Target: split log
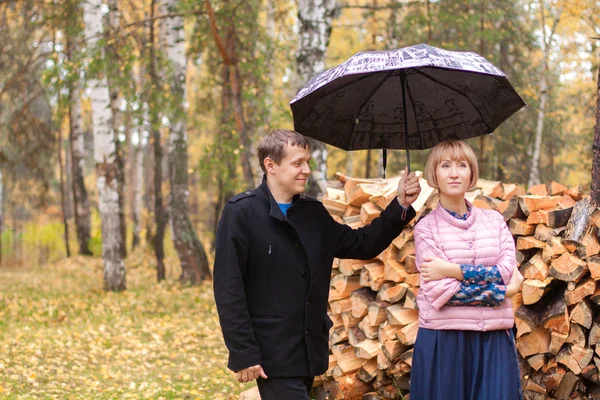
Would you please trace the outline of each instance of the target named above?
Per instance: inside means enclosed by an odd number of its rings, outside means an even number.
[[[577,254],[583,259],[587,259],[600,253],[600,241],[598,238],[598,230],[595,226],[591,226],[584,235],[581,241],[581,244],[577,246]]]
[[[482,179],[478,179],[476,186],[477,188],[481,188],[483,195],[488,196],[492,198],[501,198],[504,193],[504,188],[502,182],[498,181],[493,181]]]
[[[586,344],[586,337],[584,332],[580,325],[576,323],[571,323],[569,336],[567,337],[566,342],[572,344],[576,344],[580,346],[585,346]]]
[[[404,262],[404,266],[407,273],[412,274],[417,273],[419,272],[417,268],[416,261],[416,257],[413,255],[408,255],[405,260]]]
[[[545,368],[543,376],[542,374],[541,382],[550,393],[559,387],[567,372],[565,368],[561,365],[559,365],[554,362],[552,367]]]
[[[538,184],[532,186],[528,188],[527,192],[533,195],[542,196],[548,196],[548,189],[546,185],[547,184]]]
[[[538,370],[543,366],[545,361],[545,357],[544,354],[537,354],[528,358],[527,361],[532,368],[537,371]]]
[[[560,280],[571,282],[578,282],[588,270],[586,262],[571,254],[565,253],[558,258],[552,261],[549,270],[550,275]]]
[[[565,342],[568,336],[569,335],[565,334],[555,331],[551,331],[551,342],[549,348],[549,353],[554,354],[552,355],[557,355],[561,349],[562,346]]]
[[[590,348],[577,345],[571,345],[570,348],[572,354],[574,358],[582,369],[588,366],[592,360],[594,355],[594,350]]]
[[[364,265],[370,261],[361,260],[347,259],[340,259],[338,265],[338,267],[341,273],[347,276],[351,276],[354,275],[360,271]]]
[[[562,244],[561,238],[557,237],[552,237],[546,241],[546,245],[543,249],[542,258],[544,262],[549,263],[552,259],[557,257],[567,252],[567,250]]]
[[[555,391],[554,395],[557,400],[565,400],[569,399],[571,393],[572,393],[573,389],[577,384],[579,380],[579,377],[569,370],[562,379],[560,384],[556,391]]]
[[[331,331],[329,340],[330,346],[332,346],[341,343],[347,340],[348,340],[348,330],[347,330],[342,326],[340,327],[335,328]]]
[[[380,325],[378,329],[378,339],[380,344],[384,344],[390,341],[396,340],[396,334],[401,328],[401,326],[395,325],[391,325],[386,321]]]
[[[369,360],[364,364],[360,368],[357,373],[356,377],[360,380],[366,383],[370,383],[372,381],[376,378],[378,372],[377,363],[377,357]]]
[[[525,220],[520,219],[516,218],[512,218],[509,222],[509,230],[513,236],[518,235],[522,235],[526,236],[534,234],[536,228],[535,225],[528,224]]]
[[[553,280],[549,277],[543,280],[531,279],[526,279],[523,284],[522,291],[523,303],[527,305],[533,304],[537,302],[546,293],[548,284]]]
[[[572,290],[567,289],[565,293],[565,300],[568,305],[572,305],[577,303],[581,301],[586,297],[593,295],[595,293],[596,285],[594,279],[588,278],[579,284]]]
[[[367,340],[367,338],[363,331],[360,327],[359,328],[360,323],[359,321],[359,325],[354,326],[349,329],[348,330],[348,343],[353,346],[357,346],[357,345],[365,340]]]
[[[588,380],[597,384],[600,384],[600,375],[598,369],[595,364],[591,364],[583,368],[581,375]]]
[[[412,323],[418,320],[418,311],[413,309],[407,309],[397,304],[387,307],[385,311],[387,315],[387,320],[390,325],[400,325],[404,326]]]
[[[356,356],[363,359],[370,360],[377,357],[377,355],[381,352],[381,348],[377,340],[370,339],[366,339],[359,343],[354,346]]]
[[[352,316],[351,310],[349,310],[345,312],[340,313],[343,321],[344,328],[347,330],[358,325],[361,321],[361,318],[356,318]]]
[[[596,345],[600,343],[600,324],[598,318],[593,322],[593,323],[589,333],[588,340],[588,344],[591,345]],[[600,349],[600,346],[595,348]]]
[[[600,286],[597,286],[590,298],[591,301],[597,305],[600,305]]]
[[[377,294],[376,301],[386,301],[390,303],[396,303],[403,299],[406,293],[408,288],[408,284],[403,283],[395,284],[391,282],[383,284]]]
[[[342,314],[343,312],[347,312],[352,310],[352,302],[350,298],[346,299],[336,301],[332,301],[329,303],[331,310],[333,314]]]
[[[592,310],[588,301],[584,300],[578,303],[577,303],[571,313],[571,321],[576,323],[589,329],[591,326],[593,321],[592,318]]]
[[[405,298],[404,307],[405,308],[414,309],[418,309],[416,300],[417,298],[418,292],[418,288],[416,287],[412,287],[407,290]]]
[[[547,353],[550,345],[550,332],[546,329],[541,327],[525,335],[521,336],[520,339],[516,343],[517,349],[522,357],[526,357],[537,354]]]
[[[390,245],[383,252],[379,254],[376,258],[384,263],[389,260],[396,260],[398,256],[397,253],[398,253],[398,249],[396,246]]]
[[[391,365],[391,361],[384,355],[382,350],[382,352],[377,356],[377,366],[378,370],[387,370]]]
[[[385,261],[384,268],[384,280],[398,283],[403,282],[405,277],[407,274],[403,265],[394,259],[395,260],[389,260]]]
[[[369,304],[368,309],[368,321],[371,326],[379,326],[387,319],[386,310],[391,304],[387,302],[381,301],[376,301]]]
[[[486,209],[495,210],[497,206],[501,201],[483,194],[478,194],[475,198],[472,203],[475,206],[479,208]]]
[[[408,347],[396,339],[397,340],[388,340],[382,347],[383,354],[391,361],[394,362],[403,354],[408,350]]]
[[[599,280],[600,278],[600,256],[593,256],[588,259],[588,268],[593,279],[595,280]]]
[[[526,217],[520,207],[519,202],[519,198],[515,196],[510,199],[511,200],[506,200],[497,206],[497,210],[502,214],[505,221],[508,221],[513,218],[522,218]]]
[[[370,390],[370,385],[362,381],[355,377],[351,376],[343,376],[335,379],[339,387],[339,391],[341,394],[341,396],[335,399],[354,400],[352,399],[358,400],[362,398],[362,394]],[[329,400],[332,398],[327,398]]]
[[[361,322],[359,322],[358,327],[363,333],[367,339],[377,339],[378,333],[378,326],[371,325],[370,320],[369,322],[369,317],[367,314],[367,316],[363,318]]]
[[[588,197],[577,202],[573,209],[572,215],[567,224],[564,234],[563,244],[568,248],[573,245],[573,252],[576,248],[576,247],[581,245],[581,241],[586,232],[589,225],[591,215],[594,209],[589,200]]]
[[[367,264],[362,268],[359,281],[361,286],[368,287],[375,292],[378,291],[385,282],[384,275],[384,264],[380,260],[376,260],[375,262]]]
[[[532,212],[544,209],[551,209],[556,207],[558,202],[562,198],[559,196],[547,196],[527,195],[519,196],[519,205],[522,211],[528,216]]]
[[[410,286],[415,287],[421,286],[420,285],[420,279],[421,281],[420,273],[415,273],[413,274],[409,274],[404,278],[404,282]]]
[[[524,305],[521,305],[515,312],[515,319],[517,330],[517,338],[524,334],[529,333],[536,330],[541,323],[542,317],[542,313],[541,306],[537,305],[532,307]]]
[[[581,185],[579,185],[571,188],[564,192],[566,194],[573,198],[573,200],[577,201],[581,200],[583,195],[583,191]]]
[[[346,298],[349,297],[352,292],[360,287],[360,276],[347,276],[343,274],[338,274],[331,279],[330,285],[337,290],[338,293],[343,294],[347,294]]]
[[[396,333],[396,337],[404,344],[408,346],[414,345],[418,331],[418,321],[415,321],[407,325],[401,329]]]
[[[526,190],[522,187],[516,184],[504,184],[504,193],[502,197],[503,200],[507,200],[517,196],[525,195],[526,194]]]
[[[561,195],[567,191],[568,189],[567,187],[557,182],[553,181],[549,181],[546,185],[548,194],[551,196],[557,195]]]
[[[526,250],[533,249],[537,248],[542,249],[545,247],[545,243],[539,240],[535,239],[535,237],[533,236],[521,236],[517,238],[516,250]]]
[[[372,203],[368,202],[362,204],[360,212],[360,217],[363,224],[368,225],[376,218],[380,215],[382,210],[380,209]]]
[[[399,249],[403,247],[407,242],[414,240],[414,234],[413,230],[403,230],[398,237],[395,238],[392,242],[392,243],[395,247]]]
[[[565,334],[564,338],[565,340],[569,332],[569,316],[565,298],[560,290],[554,290],[550,295],[546,302],[547,306],[542,318],[542,326],[548,329]]]
[[[544,262],[542,258],[542,254],[543,250],[539,250],[535,255],[520,268],[521,273],[525,279],[531,279],[544,280],[548,277],[549,271],[549,266]]]
[[[561,227],[566,225],[572,213],[573,207],[562,209],[542,210],[531,212],[527,218],[526,223],[529,224],[544,224],[550,227],[555,228]]]
[[[369,288],[364,288],[364,287],[354,291],[350,297],[351,303],[351,308],[352,316],[356,318],[362,318],[367,314],[368,310],[368,306],[371,302],[375,301],[376,293]]]
[[[546,242],[552,237],[556,236],[556,233],[554,229],[542,223],[539,224],[535,226],[534,237],[538,240],[545,242]]]
[[[356,371],[364,364],[365,360],[360,358],[356,357],[354,347],[348,343],[345,343],[332,346],[331,350],[336,360],[338,365],[344,374],[348,374]]]
[[[358,207],[348,205],[344,214],[343,217],[352,217],[356,216],[360,217],[360,208]]]
[[[579,375],[582,371],[581,367],[571,352],[570,347],[562,348],[556,357],[556,361],[571,370],[574,374]]]
[[[414,255],[415,253],[415,245],[414,241],[409,241],[400,248],[397,261],[401,263],[405,262],[406,258],[410,255]]]

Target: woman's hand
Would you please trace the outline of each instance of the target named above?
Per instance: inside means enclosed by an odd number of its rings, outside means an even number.
[[[505,296],[506,298],[510,298],[517,294],[520,290],[524,279],[522,275],[516,267],[512,275],[509,283],[506,287],[506,292]]]
[[[423,263],[419,267],[422,279],[427,282],[430,281],[440,280],[446,278],[454,278],[458,280],[463,280],[463,275],[459,265],[449,262],[436,257],[426,256]]]

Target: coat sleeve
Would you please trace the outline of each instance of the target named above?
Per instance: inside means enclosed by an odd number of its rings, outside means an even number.
[[[427,301],[431,304],[434,309],[439,310],[461,289],[461,282],[453,278],[443,278],[445,279],[427,282],[421,279],[420,290]],[[416,265],[420,272],[420,266],[424,261],[426,256],[436,257],[444,260],[449,261],[446,256],[438,247],[433,237],[431,229],[426,220],[422,220],[416,226],[414,232],[414,236],[416,252]]]
[[[332,237],[335,242],[335,257],[339,258],[362,259],[367,260],[375,257],[388,247],[410,221],[415,217],[416,213],[412,206],[405,210],[395,198],[381,214],[368,225],[357,229],[353,229],[346,225],[338,223],[329,216],[333,231]]]
[[[213,274],[215,300],[225,343],[229,351],[228,367],[235,372],[245,368],[262,363],[261,353],[254,334],[247,305],[244,279],[246,272],[249,244],[245,219],[238,205],[229,202],[224,209],[217,230],[215,258]]]
[[[508,285],[517,264],[516,261],[516,249],[514,240],[501,214],[497,213],[497,217],[500,233],[500,240],[501,246],[499,259],[496,265],[503,279],[504,285]]]

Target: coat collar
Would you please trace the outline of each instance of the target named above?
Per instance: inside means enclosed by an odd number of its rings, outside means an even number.
[[[467,229],[471,227],[475,223],[479,210],[475,207],[469,201],[465,199],[465,201],[470,208],[471,208],[471,212],[467,220],[461,220],[453,216],[444,209],[440,202],[438,202],[436,209],[433,211],[437,217],[447,222],[452,225],[462,229]]]
[[[266,175],[263,174],[263,178],[261,183],[256,191],[263,200],[270,208],[270,216],[284,222],[286,218],[273,196],[267,184]],[[305,199],[305,196],[301,195],[295,195],[292,200],[293,208],[297,201]]]

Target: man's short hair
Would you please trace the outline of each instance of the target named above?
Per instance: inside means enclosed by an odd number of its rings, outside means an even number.
[[[294,146],[298,146],[305,149],[310,149],[310,145],[306,137],[295,131],[284,129],[274,129],[261,139],[257,148],[257,152],[259,163],[263,173],[267,173],[266,169],[264,165],[264,160],[268,157],[272,159],[278,166],[285,156],[285,145]]]
[[[424,172],[424,176],[429,186],[436,188],[440,188],[437,182],[436,171],[438,166],[443,160],[460,161],[467,161],[470,167],[471,173],[471,179],[469,189],[472,189],[477,183],[479,174],[477,158],[471,147],[466,142],[455,140],[449,140],[440,143],[433,148],[428,157]]]

